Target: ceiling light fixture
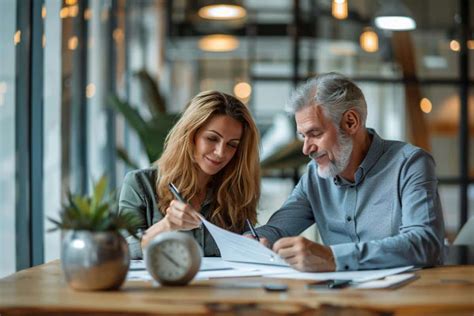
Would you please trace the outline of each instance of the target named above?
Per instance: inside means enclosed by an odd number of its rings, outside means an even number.
[[[416,23],[407,7],[400,1],[396,0],[386,0],[381,3],[381,9],[375,13],[375,24],[378,28],[397,31],[403,31],[412,30],[416,28]]]
[[[333,0],[332,3],[332,15],[337,19],[346,19],[348,16],[348,5],[347,0]]]
[[[449,44],[451,50],[455,52],[459,52],[460,50],[460,43],[456,40],[451,40]]]
[[[365,27],[367,28],[364,28],[363,32],[360,37],[360,45],[363,50],[370,53],[377,52],[379,47],[378,38],[378,36],[376,32],[370,27]]]
[[[238,97],[240,99],[246,99],[250,97],[252,90],[252,89],[249,83],[245,82],[238,82],[234,87],[234,95]]]
[[[473,50],[474,50],[474,39],[471,39],[467,41],[467,45],[468,49]]]
[[[214,35],[209,35],[202,37],[199,41],[198,45],[201,50],[211,52],[226,52],[234,50],[239,47],[239,41],[236,37],[231,35],[217,34],[212,34]]]
[[[422,98],[420,102],[420,108],[423,112],[428,114],[429,113],[432,111],[432,105],[431,101],[427,98]]]
[[[206,19],[221,20],[227,20],[238,19],[242,18],[246,16],[246,10],[242,6],[231,4],[214,4],[212,5],[208,5],[203,7],[198,11],[198,15],[202,18]]]

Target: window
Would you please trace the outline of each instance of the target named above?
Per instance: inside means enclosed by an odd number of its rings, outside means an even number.
[[[16,0],[5,0],[0,2],[0,12],[2,12],[2,16],[0,20],[0,49],[2,56],[0,59],[0,164],[0,199],[2,202],[0,206],[0,238],[2,241],[2,253],[0,263],[0,278],[16,271],[15,246],[15,200],[16,196],[15,187],[15,63],[16,59],[15,54],[15,46],[21,39],[21,33],[16,31]]]

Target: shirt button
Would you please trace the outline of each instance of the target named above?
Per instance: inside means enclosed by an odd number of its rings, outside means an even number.
[[[345,265],[344,268],[345,270],[349,270],[349,266],[347,265]]]
[[[352,220],[351,216],[347,216],[346,218],[347,222],[350,222]]]

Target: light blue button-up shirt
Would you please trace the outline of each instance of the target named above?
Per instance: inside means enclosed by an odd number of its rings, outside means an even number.
[[[317,176],[317,165],[315,161],[309,162],[307,170],[285,203],[270,219],[267,224],[257,229],[259,235],[268,238],[272,244],[279,238],[298,235],[315,222],[325,245],[329,245],[333,251],[337,271],[382,268],[407,265],[424,266],[436,265],[442,262],[444,233],[444,224],[435,173],[435,164],[431,155],[419,148],[403,142],[383,140],[373,130],[369,129],[372,139],[368,153],[356,172],[354,184],[338,177],[327,179]]]

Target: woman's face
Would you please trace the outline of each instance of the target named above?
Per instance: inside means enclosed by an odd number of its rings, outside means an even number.
[[[243,130],[242,124],[238,121],[226,115],[217,115],[212,118],[202,127],[197,132],[195,138],[195,160],[204,174],[202,176],[212,176],[216,174],[226,166],[235,154],[239,145],[242,136]]]

